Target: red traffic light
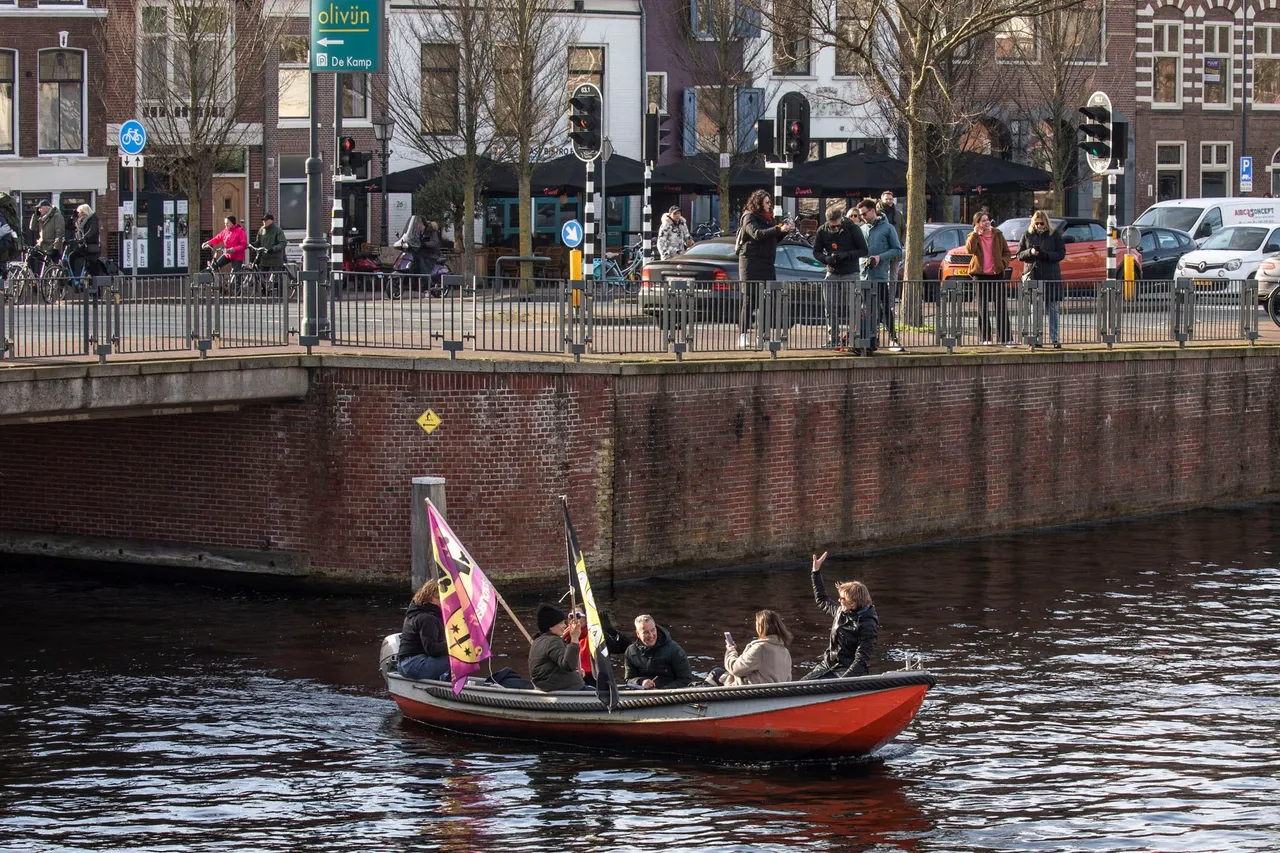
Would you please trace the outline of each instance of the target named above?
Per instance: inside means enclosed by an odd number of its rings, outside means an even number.
[[[794,135],[798,135],[801,133],[802,129],[801,123],[797,121],[791,123],[789,130],[790,133]]]
[[[341,150],[345,153],[350,153],[355,151],[356,147],[356,140],[352,137],[341,137]]]

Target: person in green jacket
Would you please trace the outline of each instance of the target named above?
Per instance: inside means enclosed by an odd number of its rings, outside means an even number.
[[[283,230],[276,225],[272,214],[266,212],[262,218],[262,226],[255,235],[252,245],[259,250],[257,260],[258,268],[263,270],[284,269],[285,251],[288,242]]]
[[[39,234],[35,247],[43,258],[32,258],[33,263],[38,262],[41,270],[32,270],[38,274],[42,270],[45,262],[55,262],[60,256],[65,243],[65,221],[62,212],[47,199],[41,199],[37,204],[37,209],[30,219],[28,230]]]

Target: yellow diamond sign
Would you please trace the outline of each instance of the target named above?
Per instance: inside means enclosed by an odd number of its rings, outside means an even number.
[[[442,421],[440,417],[433,411],[428,409],[415,421],[426,433],[430,434],[441,425]]]

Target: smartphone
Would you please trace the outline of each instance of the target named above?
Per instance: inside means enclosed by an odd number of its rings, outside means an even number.
[[[730,645],[735,645],[730,632],[726,631],[725,630],[724,635],[726,643]]]

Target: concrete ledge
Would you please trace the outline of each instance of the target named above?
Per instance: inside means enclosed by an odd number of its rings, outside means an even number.
[[[311,561],[308,553],[198,546],[178,543],[0,530],[0,553],[55,558],[247,573],[304,578],[310,574]]]
[[[217,363],[167,362],[163,371],[156,363],[145,363],[66,366],[0,371],[0,424],[25,423],[190,413],[260,402],[304,398],[309,386],[309,372],[292,357],[292,364],[247,365],[240,359]]]

